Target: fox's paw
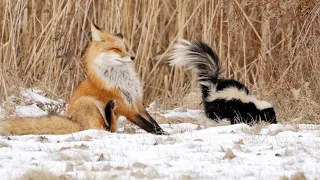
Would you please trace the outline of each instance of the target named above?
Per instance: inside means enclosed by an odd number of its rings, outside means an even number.
[[[117,106],[117,104],[115,100],[111,100],[107,103],[107,107],[113,111],[116,110]]]
[[[159,127],[157,128],[156,129],[156,133],[154,134],[159,135],[170,135],[170,134],[166,132]]]

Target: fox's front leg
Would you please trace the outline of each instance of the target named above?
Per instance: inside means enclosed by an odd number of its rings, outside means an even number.
[[[148,120],[152,123],[153,123],[156,128],[156,131],[160,133],[159,134],[169,135],[168,133],[163,130],[152,116],[144,109],[142,113],[143,114],[146,116],[147,116]]]
[[[141,100],[139,100],[137,106],[138,104],[138,114],[141,116],[140,118],[140,120],[142,116],[143,118],[152,123],[155,127],[156,134],[164,135],[168,135],[168,133],[163,130],[156,121],[147,111],[144,107],[141,102]]]
[[[117,128],[117,117],[114,113],[117,107],[116,101],[112,100],[110,100],[107,104],[105,108],[105,112],[106,120],[107,121],[106,124],[108,124],[110,132],[115,132]]]
[[[114,113],[116,116],[120,116],[120,115],[124,116],[133,123],[135,124],[146,131],[150,133],[156,134],[160,135],[165,134],[164,131],[159,131],[158,127],[154,125],[155,124],[151,122],[146,119],[148,117],[143,117],[144,115],[139,112],[136,107],[132,105],[128,105],[128,104],[121,101],[117,101],[117,107]],[[111,123],[112,125],[112,122]]]
[[[138,125],[140,127],[148,132],[159,135],[170,135],[166,132],[156,123],[155,124],[145,118],[140,114],[137,114],[133,117],[128,119]]]

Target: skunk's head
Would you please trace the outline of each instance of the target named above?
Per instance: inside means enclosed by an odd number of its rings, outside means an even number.
[[[276,124],[277,123],[276,114],[274,109],[271,103],[270,103],[266,101],[257,100],[256,98],[252,96],[251,99],[251,100],[255,105],[258,111],[257,116],[258,114],[258,120],[267,122],[272,124]]]
[[[273,124],[277,124],[276,114],[274,109],[275,108],[272,107],[268,108],[260,110],[260,114],[258,115],[261,117],[259,117],[261,121],[263,121]]]

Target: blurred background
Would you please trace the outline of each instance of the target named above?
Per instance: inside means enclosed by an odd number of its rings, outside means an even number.
[[[90,22],[92,21],[110,33],[122,32],[125,36],[129,51],[136,55],[135,66],[143,83],[145,99],[145,106],[156,100],[161,108],[168,108],[185,106],[196,108],[201,108],[200,101],[201,96],[197,90],[193,72],[182,69],[174,69],[168,66],[167,60],[173,43],[180,38],[191,40],[201,40],[209,44],[220,56],[224,76],[241,81],[259,97],[274,104],[281,122],[320,123],[320,37],[320,5],[318,0],[301,1],[297,0],[135,0],[94,0],[0,0],[0,97],[1,101],[6,100],[10,95],[14,95],[19,87],[39,87],[47,93],[51,98],[62,98],[67,101],[76,87],[85,77],[85,73],[82,58],[86,46],[90,40]]]

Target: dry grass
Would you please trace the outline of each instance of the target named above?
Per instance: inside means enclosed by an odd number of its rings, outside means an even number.
[[[61,175],[63,176],[58,176],[46,170],[42,170],[38,169],[40,170],[30,170],[25,173],[20,177],[17,179],[22,180],[36,180],[40,179],[45,180],[61,180],[70,179],[66,177],[68,176]]]
[[[206,41],[216,50],[221,59],[225,75],[242,81],[257,94],[275,104],[279,118],[283,121],[291,121],[294,117],[300,122],[320,123],[320,91],[318,87],[319,82],[320,54],[320,20],[319,16],[320,6],[317,0],[302,1],[296,0],[277,1],[273,0],[233,0],[229,1],[221,0],[155,0],[151,1],[145,0],[132,1],[126,0],[90,1],[46,0],[42,1],[12,0],[0,1],[0,97],[3,99],[14,93],[15,87],[22,86],[36,86],[40,87],[53,97],[68,99],[71,93],[85,76],[81,58],[89,39],[89,22],[93,21],[112,33],[121,32],[125,35],[129,49],[137,55],[136,68],[144,84],[146,104],[156,99],[160,100],[181,98],[182,92],[188,92],[196,87],[194,76],[191,72],[180,69],[172,69],[167,66],[166,59],[172,45],[177,38],[197,39]],[[298,99],[293,97],[291,89],[301,89]]]
[[[291,177],[292,180],[306,180],[306,178],[303,172],[298,172],[293,175]]]

